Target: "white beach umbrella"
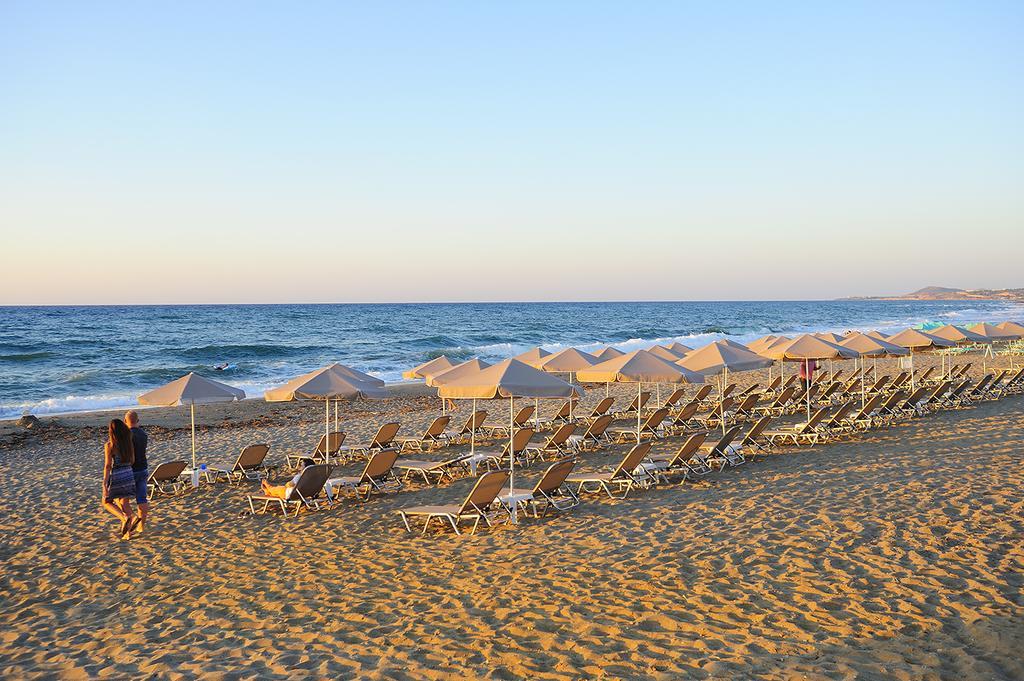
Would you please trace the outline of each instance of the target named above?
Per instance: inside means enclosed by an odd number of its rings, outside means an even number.
[[[909,328],[885,339],[890,343],[906,348],[910,351],[911,391],[915,389],[915,382],[913,361],[915,353],[931,351],[941,348],[955,347],[956,343],[916,329]]]
[[[784,362],[803,362],[839,359],[850,359],[859,357],[859,353],[854,350],[835,344],[809,334],[805,334],[781,345],[774,345],[764,350],[759,354]],[[810,420],[811,403],[810,394],[813,381],[813,372],[808,372],[809,379],[807,389],[805,393],[807,400],[807,419]]]
[[[637,443],[641,441],[641,416],[640,401],[643,383],[703,383],[704,379],[702,375],[666,361],[645,350],[638,350],[597,364],[587,369],[577,372],[577,379],[586,382],[603,382],[607,384],[614,382],[637,382]]]
[[[862,407],[866,401],[865,384],[864,377],[866,373],[863,359],[870,357],[874,360],[879,357],[894,356],[904,356],[910,354],[909,350],[881,339],[866,335],[858,332],[845,337],[839,345],[859,352],[861,359],[861,379]]]
[[[720,376],[719,390],[720,408],[722,404],[724,387],[727,383],[729,371],[739,372],[755,370],[769,367],[773,364],[773,360],[761,356],[748,350],[739,348],[721,341],[715,341],[698,350],[694,350],[675,364],[705,376]],[[721,415],[723,435],[726,430],[726,420],[724,410]]]
[[[518,360],[511,358],[475,373],[463,375],[440,386],[438,392],[440,397],[447,399],[472,399],[475,407],[476,400],[509,398],[509,455],[510,463],[509,494],[514,490],[515,457],[514,444],[514,402],[515,398],[564,398],[573,399],[581,394],[578,388],[556,377],[534,368]],[[510,498],[513,522],[517,522],[517,502]]]
[[[244,399],[246,394],[242,390],[214,380],[208,379],[194,373],[190,373],[161,387],[139,396],[138,400],[140,404],[150,406],[178,406],[188,404],[190,408],[191,432],[192,470],[196,468],[196,448],[195,405],[199,405],[234,401]]]
[[[335,363],[292,379],[283,385],[265,392],[264,397],[267,402],[323,400],[325,404],[325,444],[330,438],[330,403],[335,400],[335,427],[337,431],[337,401],[360,398],[373,399],[382,399],[388,396],[383,381],[357,370]]]

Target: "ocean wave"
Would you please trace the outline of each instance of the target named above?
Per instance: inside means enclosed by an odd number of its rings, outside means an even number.
[[[9,354],[0,355],[0,361],[13,362],[28,362],[55,357],[56,353],[48,351],[38,351],[34,352],[30,352]]]
[[[292,356],[300,356],[314,352],[328,352],[334,350],[333,346],[323,345],[250,344],[220,344],[218,345],[209,345],[173,350],[178,356],[191,359],[210,360],[236,360],[242,358],[254,358]]]

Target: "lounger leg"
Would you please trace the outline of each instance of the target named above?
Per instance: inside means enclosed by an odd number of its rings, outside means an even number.
[[[408,519],[404,511],[400,511],[400,515],[407,531],[411,533],[412,530],[409,524]]]

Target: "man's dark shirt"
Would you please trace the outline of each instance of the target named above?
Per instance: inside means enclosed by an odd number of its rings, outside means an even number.
[[[147,468],[147,459],[146,454],[148,442],[148,434],[140,427],[135,427],[131,429],[134,452],[134,457],[133,471],[140,471]]]

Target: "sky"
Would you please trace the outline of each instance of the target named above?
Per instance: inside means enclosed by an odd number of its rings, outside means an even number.
[[[0,13],[0,304],[72,304],[437,301],[810,299],[900,293],[929,286],[1024,287],[1024,3],[1018,2],[568,2],[66,2],[4,0]]]

